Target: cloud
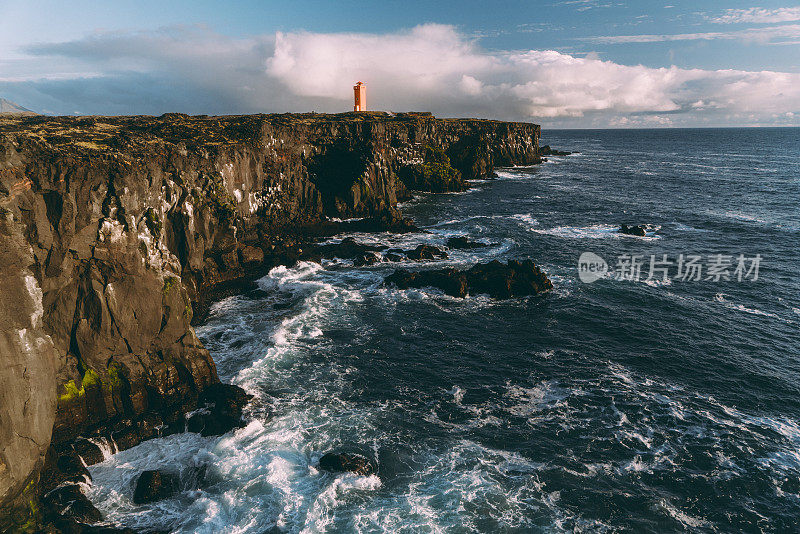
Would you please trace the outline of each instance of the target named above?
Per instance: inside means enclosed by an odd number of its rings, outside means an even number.
[[[643,43],[701,40],[735,40],[753,42],[764,44],[795,44],[795,40],[800,38],[800,25],[781,25],[757,28],[753,28],[723,32],[705,32],[678,34],[649,34],[604,36],[584,38],[582,40],[598,43],[612,44]]]
[[[607,2],[602,2],[598,0],[565,0],[554,4],[556,6],[573,6],[578,11],[587,11],[593,9],[604,8],[608,8],[612,7],[612,4]]]
[[[769,9],[754,7],[745,9],[726,9],[723,15],[713,18],[709,18],[710,22],[721,24],[746,23],[775,23],[796,21],[800,20],[800,7],[793,7],[773,9]]]
[[[23,65],[0,81],[0,92],[24,105],[63,113],[130,114],[137,113],[158,114],[169,111],[212,114],[297,111],[341,112],[350,109],[354,80],[367,82],[369,108],[399,111],[429,110],[440,116],[474,116],[512,120],[532,120],[551,125],[596,126],[635,124],[679,125],[735,123],[753,115],[760,121],[794,112],[792,120],[800,120],[800,74],[764,71],[710,70],[627,66],[589,56],[582,58],[551,50],[487,51],[451,26],[428,24],[389,34],[340,33],[336,34],[298,32],[233,39],[201,27],[169,28],[153,32],[96,35],[67,43],[39,45],[28,50],[31,57],[26,63],[35,75],[25,79]],[[70,78],[46,79],[32,65],[39,61],[59,64],[62,72],[91,73],[91,77],[76,74]]]

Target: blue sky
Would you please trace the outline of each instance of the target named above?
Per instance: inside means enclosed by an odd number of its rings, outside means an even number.
[[[556,0],[541,2],[307,2],[170,2],[0,1],[0,95],[27,107],[51,114],[228,113],[348,109],[354,77],[367,81],[370,108],[391,110],[426,109],[442,116],[471,116],[536,121],[546,126],[595,127],[759,125],[800,125],[800,3],[783,1],[727,2],[696,1]]]

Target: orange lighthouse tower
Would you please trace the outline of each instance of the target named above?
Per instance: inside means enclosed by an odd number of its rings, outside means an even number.
[[[354,112],[366,111],[366,85],[359,81],[353,88],[354,90]]]

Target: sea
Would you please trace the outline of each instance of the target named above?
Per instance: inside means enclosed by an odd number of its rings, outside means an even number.
[[[110,521],[144,531],[250,533],[374,532],[411,533],[610,532],[788,532],[800,528],[800,128],[545,130],[541,142],[574,153],[536,166],[498,169],[496,179],[474,182],[468,191],[455,194],[421,194],[400,207],[424,232],[405,234],[348,234],[359,241],[408,248],[424,243],[444,245],[449,237],[464,236],[489,244],[483,248],[450,251],[447,260],[356,267],[346,259],[275,268],[257,282],[260,289],[219,301],[196,332],[214,357],[221,380],[239,385],[256,397],[247,426],[217,438],[185,433],[149,441],[90,467],[93,483],[85,492]],[[535,296],[496,301],[482,294],[456,299],[433,289],[399,290],[381,283],[395,269],[467,268],[478,262],[531,257],[553,281],[553,291]],[[144,469],[163,469],[180,475],[181,491],[172,498],[142,506],[131,502],[135,478]],[[320,457],[330,451],[359,453],[378,463],[378,474],[329,473],[316,468]],[[618,233],[622,224],[648,225],[645,237]]]

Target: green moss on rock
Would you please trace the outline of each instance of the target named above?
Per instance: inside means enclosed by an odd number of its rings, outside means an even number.
[[[169,295],[173,287],[178,283],[178,279],[175,277],[166,277],[162,289],[162,296],[166,299]]]
[[[118,389],[122,385],[123,372],[123,368],[121,364],[114,362],[108,365],[107,373],[108,371],[108,382],[104,384],[105,388],[109,393],[113,393],[114,389]]]
[[[87,368],[81,381],[80,387],[76,384],[75,380],[70,380],[63,385],[64,391],[58,398],[59,403],[69,403],[85,396],[87,389],[95,387],[101,386],[102,382],[98,373],[91,368]]]
[[[441,148],[426,146],[422,163],[407,166],[399,171],[399,175],[401,179],[408,188],[422,191],[439,192],[463,191],[466,186],[459,171],[451,166],[449,158]]]
[[[59,397],[59,402],[64,403],[71,402],[85,394],[85,390],[81,387],[79,390],[74,380],[70,380],[63,385],[64,391]]]
[[[145,213],[145,223],[149,231],[154,238],[157,239],[160,237],[163,224],[159,217],[158,212],[152,207],[147,209]]]

